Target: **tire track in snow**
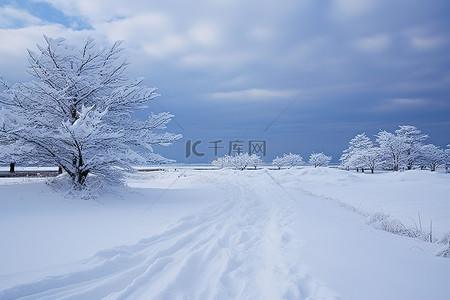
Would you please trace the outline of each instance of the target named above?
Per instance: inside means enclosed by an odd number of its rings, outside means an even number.
[[[90,259],[83,261],[79,270],[25,284],[0,292],[0,299],[338,299],[325,286],[311,278],[296,251],[301,246],[301,242],[290,227],[297,214],[291,210],[292,206],[287,204],[291,199],[281,193],[277,193],[274,187],[252,186],[252,178],[239,178],[221,178],[222,182],[218,188],[224,198],[219,197],[212,206],[199,213],[181,219],[171,229],[130,246],[123,246],[100,252]]]

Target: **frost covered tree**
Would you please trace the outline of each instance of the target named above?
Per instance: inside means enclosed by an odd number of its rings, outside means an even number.
[[[361,155],[363,151],[369,149],[373,148],[373,143],[364,133],[356,135],[353,139],[350,140],[348,148],[344,150],[342,155],[340,159],[342,166],[346,168],[355,168],[358,170],[365,167],[364,162]]]
[[[246,153],[240,153],[242,154],[237,154],[234,156],[230,156],[229,165],[231,167],[235,169],[242,170],[246,169],[249,166],[256,166],[261,161],[259,157],[258,156],[254,154],[250,155]]]
[[[446,163],[447,157],[445,150],[441,149],[438,147],[432,144],[428,144],[421,147],[421,154],[422,164],[430,169],[431,171],[435,171],[440,165],[444,165]]]
[[[374,173],[375,170],[379,168],[381,164],[381,160],[379,154],[380,150],[376,147],[373,147],[373,148],[363,151],[362,156],[365,162],[366,167],[371,170],[371,173]]]
[[[447,149],[445,151],[446,158],[446,162],[445,167],[447,172],[449,172],[450,170],[450,143],[448,146],[447,144]]]
[[[363,173],[365,169],[370,169],[373,174],[375,170],[378,166],[380,161],[379,157],[379,153],[378,149],[374,147],[373,143],[364,133],[356,135],[349,143],[349,147],[343,152],[343,154],[340,159],[341,165],[345,168],[354,168],[358,171],[361,169]]]
[[[281,167],[287,167],[289,168],[303,165],[304,163],[302,156],[295,154],[290,153],[288,154],[283,154],[282,158],[277,156],[273,161],[272,164],[278,167],[278,169],[281,169]]]
[[[249,159],[248,166],[252,167],[256,170],[258,166],[262,165],[264,162],[260,157],[255,154],[251,154],[253,155],[249,155]]]
[[[230,156],[226,155],[222,157],[217,157],[216,159],[211,162],[213,166],[215,166],[221,169],[230,166],[230,162],[228,161],[232,158]]]
[[[323,153],[317,153],[313,152],[310,156],[309,159],[309,163],[310,165],[315,167],[324,166],[328,166],[329,162],[330,162],[332,157],[330,156],[328,156]]]
[[[110,48],[97,47],[93,39],[89,38],[78,47],[70,45],[63,39],[54,39],[44,36],[45,45],[38,45],[38,52],[28,50],[28,70],[35,80],[11,86],[3,81],[4,90],[0,97],[0,104],[3,108],[0,120],[0,136],[6,143],[17,145],[16,149],[26,146],[32,149],[31,153],[40,163],[55,164],[65,171],[76,188],[84,188],[89,174],[104,180],[121,180],[126,171],[131,171],[131,165],[165,160],[153,151],[152,145],[168,145],[181,137],[176,134],[156,132],[164,129],[173,116],[168,113],[151,114],[146,121],[133,120],[131,116],[135,111],[147,108],[148,102],[158,96],[155,88],[148,88],[142,85],[143,78],[131,78],[127,73],[127,63],[122,54],[121,42],[116,42]]]
[[[280,171],[281,167],[285,166],[285,161],[284,163],[283,157],[279,157],[277,156],[272,162],[272,164],[278,168]]]
[[[9,169],[11,173],[15,173],[15,168],[16,162],[29,163],[36,163],[32,159],[35,155],[32,153],[33,149],[29,146],[24,144],[17,140],[9,140],[1,139],[0,135],[0,164],[9,164],[10,168]]]
[[[404,139],[405,147],[405,161],[407,169],[411,170],[417,163],[421,154],[421,150],[423,145],[423,141],[428,138],[428,135],[420,133],[422,132],[414,126],[408,125],[401,125],[398,130],[395,131],[396,135]]]
[[[392,170],[397,171],[402,167],[406,166],[406,155],[408,147],[405,136],[399,136],[389,132],[382,130],[376,136],[376,140],[379,145],[379,152],[381,160],[384,162],[387,168],[391,168]]]

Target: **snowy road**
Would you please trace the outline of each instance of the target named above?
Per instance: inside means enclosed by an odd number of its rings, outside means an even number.
[[[194,213],[183,217],[167,230],[129,246],[120,246],[103,251],[73,267],[53,276],[0,291],[0,299],[356,299],[447,299],[449,288],[447,283],[450,276],[450,260],[427,255],[431,245],[416,240],[404,238],[376,230],[365,224],[365,218],[326,199],[316,196],[304,189],[301,183],[287,186],[278,173],[260,170],[246,172],[244,177],[233,171],[210,174],[193,173],[176,177],[170,188],[184,187],[199,182],[216,191],[209,205]]]

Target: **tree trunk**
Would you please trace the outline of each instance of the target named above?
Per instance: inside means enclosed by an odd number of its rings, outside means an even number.
[[[78,177],[78,183],[81,185],[85,185],[88,174],[88,172],[84,171],[82,173],[81,171]]]
[[[10,168],[9,172],[11,173],[15,173],[15,163],[10,163]]]

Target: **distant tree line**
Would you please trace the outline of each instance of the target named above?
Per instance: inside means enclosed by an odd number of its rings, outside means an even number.
[[[232,168],[236,169],[243,170],[247,168],[255,168],[265,162],[257,155],[249,155],[246,153],[241,154],[237,154],[232,156],[227,155],[223,157],[219,157],[212,161],[212,164],[220,168]],[[277,157],[273,160],[272,164],[276,166],[280,169],[283,167],[291,168],[292,167],[305,165],[305,163],[302,156],[296,154],[288,153],[290,154],[285,154],[281,157]],[[323,153],[317,153],[313,152],[310,156],[308,163],[312,166],[316,167],[323,166],[327,166],[331,160],[331,156],[328,156]]]
[[[298,166],[306,165],[307,164],[303,161],[303,157],[297,154],[288,153],[290,154],[285,154],[281,157],[277,157],[273,160],[272,164],[276,166],[280,169],[284,167],[290,168]],[[313,152],[309,157],[308,164],[315,167],[328,166],[330,161],[332,157],[328,156],[323,153],[317,153]]]
[[[428,169],[434,172],[439,166],[444,166],[448,172],[450,165],[450,144],[446,150],[432,144],[424,144],[429,135],[423,134],[417,127],[410,125],[402,125],[393,133],[382,130],[375,135],[375,142],[370,139],[365,133],[358,134],[349,141],[348,148],[344,150],[342,155],[339,160],[342,168],[349,170],[350,169],[363,172],[368,171],[374,173],[375,170],[391,170],[395,171],[417,169]],[[291,153],[276,157],[271,163],[279,169],[307,165],[317,167],[328,166],[331,160],[331,156],[328,156],[323,153],[317,153],[313,152],[306,163],[300,155]],[[212,164],[222,168],[229,167],[243,170],[244,169],[251,166],[256,168],[257,165],[262,164],[262,160],[256,155],[240,154],[242,155],[219,157]]]
[[[212,164],[220,168],[228,168],[228,167],[240,170],[244,170],[248,167],[257,168],[257,166],[262,164],[263,160],[258,156],[254,154],[250,155],[246,153],[241,153],[233,156],[227,155],[223,157],[219,157],[212,161]]]

